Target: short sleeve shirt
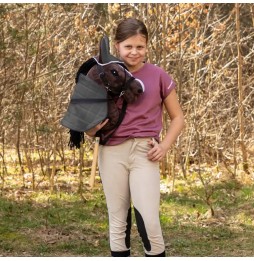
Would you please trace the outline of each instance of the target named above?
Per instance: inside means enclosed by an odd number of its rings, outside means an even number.
[[[145,63],[143,67],[139,70],[133,73],[132,73],[134,77],[140,79],[144,84],[145,90],[135,103],[127,105],[126,114],[122,122],[107,143],[107,145],[117,145],[130,138],[153,137],[158,140],[160,133],[162,129],[162,115],[163,101],[170,93],[176,86],[175,82],[173,80],[170,75],[166,73],[163,69],[155,65],[149,63]]]

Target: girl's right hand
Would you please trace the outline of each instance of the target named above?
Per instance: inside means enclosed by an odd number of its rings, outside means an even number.
[[[105,119],[105,120],[98,124],[94,127],[90,129],[85,132],[87,135],[92,137],[95,136],[96,132],[100,130],[102,128],[108,123],[109,119]]]

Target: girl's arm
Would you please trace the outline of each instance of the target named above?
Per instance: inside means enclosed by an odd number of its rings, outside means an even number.
[[[169,116],[171,120],[171,122],[164,138],[159,144],[155,143],[155,145],[150,142],[149,143],[153,148],[149,150],[148,155],[148,159],[152,161],[158,161],[162,159],[180,134],[184,126],[184,116],[182,110],[178,101],[178,98],[175,89],[173,89],[164,101],[164,104]]]

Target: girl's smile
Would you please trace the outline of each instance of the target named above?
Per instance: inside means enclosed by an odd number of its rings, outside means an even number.
[[[130,71],[131,72],[137,71],[139,69],[144,65],[144,61],[147,50],[147,46],[146,39],[143,35],[139,34],[137,34],[119,43],[116,43],[116,47],[119,53],[120,57],[125,63]]]

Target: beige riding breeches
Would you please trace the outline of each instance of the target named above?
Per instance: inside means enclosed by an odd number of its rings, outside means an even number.
[[[163,256],[162,253],[165,253],[165,249],[159,216],[160,194],[160,180],[159,163],[148,160],[147,154],[151,146],[147,143],[151,138],[134,138],[126,141],[119,145],[109,146],[104,146],[100,145],[98,161],[100,175],[106,199],[108,211],[109,219],[110,249],[113,256],[121,256],[121,253],[125,253],[127,257],[130,253],[131,210],[131,205],[133,206],[138,230],[142,240],[146,256]]]

